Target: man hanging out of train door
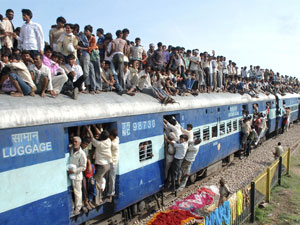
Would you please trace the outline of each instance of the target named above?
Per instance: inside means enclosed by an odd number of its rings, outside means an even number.
[[[73,145],[71,149],[70,150],[71,157],[70,158],[70,164],[72,164],[76,166],[76,168],[72,170],[70,169],[68,170],[68,174],[75,174],[75,179],[72,180],[72,183],[75,200],[74,215],[78,215],[79,214],[82,207],[82,183],[83,177],[82,172],[86,170],[87,159],[85,154],[83,150],[81,148],[81,138],[77,136],[76,135],[73,139]]]
[[[201,139],[199,138],[194,141],[189,141],[188,144],[188,148],[184,159],[181,168],[181,176],[179,180],[181,180],[180,185],[178,189],[178,191],[182,191],[186,185],[188,178],[189,177],[192,164],[194,162],[200,147]]]

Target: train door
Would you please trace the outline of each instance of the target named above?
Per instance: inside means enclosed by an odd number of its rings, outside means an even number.
[[[93,174],[95,171],[97,157],[95,152],[95,148],[91,141],[92,138],[99,141],[109,139],[113,140],[118,138],[117,131],[117,123],[96,123],[92,124],[83,124],[78,126],[74,126],[66,128],[67,144],[67,150],[70,154],[74,154],[73,148],[74,144],[74,137],[80,137],[81,141],[80,147],[85,154],[87,160],[86,169],[82,174],[82,179],[81,188],[76,187],[73,185],[77,182],[73,182],[74,176],[68,175],[70,217],[71,221],[80,220],[82,223],[93,218],[92,213],[95,217],[95,215],[100,215],[104,212],[101,210],[99,211],[106,199],[109,199],[108,195],[109,195],[108,191],[110,183],[109,175],[110,165],[108,171],[106,172],[101,180],[101,185],[97,184],[97,182],[93,182]],[[76,194],[80,188],[81,192],[82,200],[82,207],[78,214],[76,207],[78,200],[76,200],[75,192],[72,190],[75,188],[77,189]],[[118,188],[118,181],[116,173],[117,171],[115,167],[115,181],[116,191]],[[86,213],[90,211],[94,211],[87,216]],[[74,166],[69,164],[68,168]],[[112,134],[114,134],[114,138],[113,139]]]
[[[174,148],[170,145],[169,144],[166,139],[175,141],[176,137],[177,131],[179,126],[178,125],[176,126],[177,123],[180,124],[180,114],[168,114],[163,117],[164,119],[164,132],[165,140],[164,144],[165,156],[165,166],[164,171],[165,177],[165,181],[169,182],[171,177],[170,176],[171,170],[171,166],[174,156],[174,152],[175,154]]]

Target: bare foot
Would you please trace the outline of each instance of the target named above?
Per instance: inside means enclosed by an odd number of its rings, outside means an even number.
[[[25,95],[23,93],[19,92],[13,92],[12,91],[11,96],[16,97],[22,97]]]
[[[43,92],[39,95],[44,98],[46,96],[45,92]]]
[[[34,97],[35,96],[35,92],[32,92],[31,91],[30,96]]]

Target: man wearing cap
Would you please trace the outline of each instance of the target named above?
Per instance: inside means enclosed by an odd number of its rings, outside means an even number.
[[[154,66],[152,58],[154,53],[155,46],[152,42],[149,46],[149,50],[147,52],[147,65],[150,66],[151,66],[152,70]]]
[[[74,215],[75,215],[79,214],[82,207],[82,183],[83,177],[82,172],[86,170],[87,159],[85,153],[81,148],[81,138],[77,136],[76,135],[73,139],[73,146],[70,150],[70,164],[76,165],[76,169],[72,170],[68,170],[68,174],[75,174],[75,178],[72,182],[73,189],[75,200]]]

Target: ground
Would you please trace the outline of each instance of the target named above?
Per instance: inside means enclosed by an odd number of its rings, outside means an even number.
[[[295,153],[292,156],[291,167],[291,171],[289,176],[286,175],[282,177],[282,181],[281,186],[275,186],[271,193],[271,200],[269,204],[264,208],[257,208],[255,212],[255,221],[254,225],[300,225],[300,149],[297,149]],[[246,224],[250,225],[250,223]]]

